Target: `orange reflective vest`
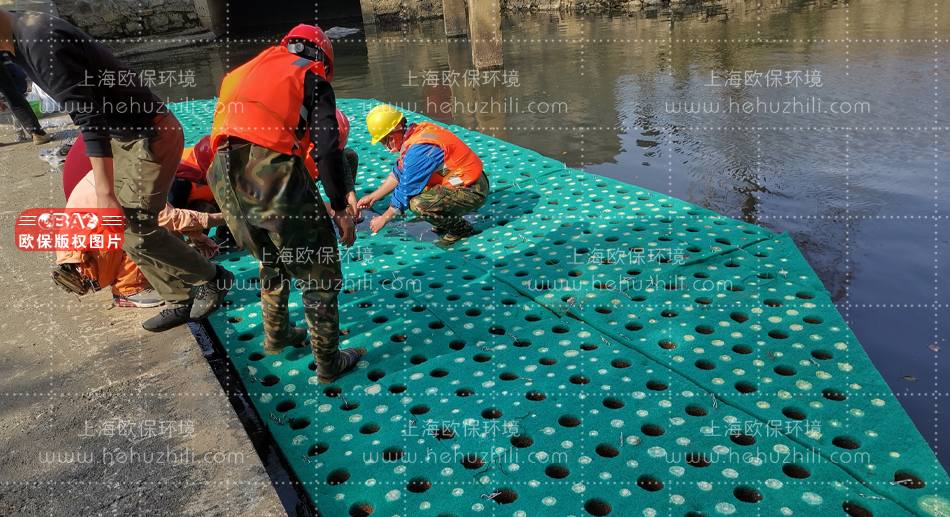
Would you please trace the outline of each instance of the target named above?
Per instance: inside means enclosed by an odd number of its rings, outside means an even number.
[[[190,203],[194,201],[204,201],[216,205],[217,203],[209,186],[205,184],[192,183],[192,188],[187,201]]]
[[[309,121],[309,112],[303,105],[305,75],[309,70],[325,78],[324,65],[292,54],[285,47],[271,47],[227,75],[223,82],[213,124],[211,139],[212,148],[216,149],[224,143],[225,137],[234,136],[283,154],[301,156],[309,143],[309,131],[298,140],[295,132],[301,117]]]
[[[311,155],[309,149],[313,147],[311,146],[308,150],[303,156],[304,160],[304,164],[307,170],[313,179],[316,180],[319,178],[319,172],[315,163]]]
[[[207,170],[201,166],[197,158],[197,154],[194,147],[189,147],[183,150],[182,158],[176,172],[176,177],[188,181],[202,183],[206,183],[206,178]]]
[[[202,170],[198,162],[195,151],[195,147],[191,146],[184,149],[182,155],[181,163],[197,170]]]
[[[193,201],[205,201],[214,204],[216,204],[212,191],[204,182],[200,183],[192,182],[192,187],[188,199],[189,203]],[[182,170],[182,166],[192,169],[195,171],[201,171],[206,175],[207,171],[203,170],[198,161],[195,150],[195,146],[184,148],[182,156],[181,164],[178,171]]]
[[[463,142],[452,132],[433,123],[423,122],[415,125],[403,144],[397,163],[398,167],[402,170],[404,157],[410,146],[417,144],[434,144],[444,151],[444,168],[435,171],[428,180],[426,188],[430,188],[436,185],[451,187],[468,186],[475,182],[483,172],[483,164],[479,157]],[[460,185],[450,180],[456,177],[461,180]]]
[[[338,108],[336,111],[336,115],[339,131],[339,149],[344,150],[348,142],[349,126],[349,119]],[[304,162],[305,166],[312,177],[316,181],[319,177],[319,172],[315,163],[310,153],[314,146],[311,144],[304,156]]]

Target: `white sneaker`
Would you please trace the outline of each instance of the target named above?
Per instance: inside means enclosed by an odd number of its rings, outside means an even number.
[[[133,295],[127,296],[113,295],[114,305],[120,307],[149,308],[160,306],[164,304],[164,300],[157,294],[153,288],[147,288]]]

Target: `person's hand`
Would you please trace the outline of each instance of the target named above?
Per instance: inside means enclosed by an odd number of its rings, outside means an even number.
[[[205,258],[210,259],[218,253],[218,247],[211,238],[200,232],[196,232],[195,234],[189,234],[189,238],[194,242],[196,248]]]
[[[370,228],[374,233],[378,232],[386,226],[387,222],[382,216],[377,216],[371,220],[370,224]]]
[[[366,195],[359,200],[357,204],[358,208],[371,208],[376,201],[373,195]]]
[[[0,101],[0,112],[6,112],[7,110],[7,106],[4,102]]]
[[[349,192],[346,197],[347,205],[346,211],[349,216],[356,218],[361,214],[360,208],[358,207],[358,203],[355,196],[355,192]]]
[[[348,247],[352,246],[356,238],[355,226],[351,217],[344,212],[341,211],[333,216],[334,221],[339,231],[340,235],[339,241],[344,247]]]
[[[97,208],[102,209],[117,209],[121,211],[122,207],[115,195],[114,192],[108,194],[104,193],[97,194]]]

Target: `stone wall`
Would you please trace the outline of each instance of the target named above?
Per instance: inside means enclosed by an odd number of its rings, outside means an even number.
[[[376,15],[384,19],[389,18],[394,18],[402,20],[422,19],[440,17],[442,16],[442,4],[441,0],[372,0],[372,2]]]
[[[60,16],[94,37],[101,38],[116,38],[162,34],[173,31],[202,26],[196,10],[195,0],[55,0]]]
[[[503,12],[542,11],[587,12],[622,11],[634,11],[668,5],[710,5],[721,4],[723,0],[499,0],[500,7]],[[375,11],[375,15],[382,21],[403,21],[436,17],[442,17],[442,0],[369,0]],[[742,4],[748,0],[726,0],[735,3]],[[472,0],[465,0],[467,4]]]
[[[537,10],[544,11],[561,11],[578,12],[601,11],[634,11],[650,6],[698,4],[704,3],[702,0],[500,0],[502,10],[511,11]],[[705,3],[712,5],[713,2],[707,0]],[[715,3],[721,3],[717,0]]]

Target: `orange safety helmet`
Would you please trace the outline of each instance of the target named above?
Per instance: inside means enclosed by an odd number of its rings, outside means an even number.
[[[325,63],[327,80],[332,82],[333,72],[333,61],[334,53],[332,45],[329,39],[325,34],[320,27],[314,25],[300,24],[290,31],[282,40],[280,45],[286,47],[291,40],[296,39],[300,39],[308,41],[314,44],[320,49],[326,57],[328,62]]]
[[[211,147],[211,139],[210,135],[205,135],[194,147],[194,156],[197,163],[202,171],[208,171],[213,160],[214,152]]]
[[[337,109],[336,111],[336,115],[339,131],[339,149],[343,150],[348,142],[348,135],[350,128],[350,123],[348,118],[341,110]],[[310,174],[314,179],[318,179],[319,173],[310,153],[313,147],[312,143],[304,155],[304,162],[307,169]]]
[[[339,148],[342,149],[346,146],[348,140],[348,136],[350,128],[350,124],[349,120],[345,114],[343,114],[341,110],[337,109],[336,111],[336,115],[339,131]]]

